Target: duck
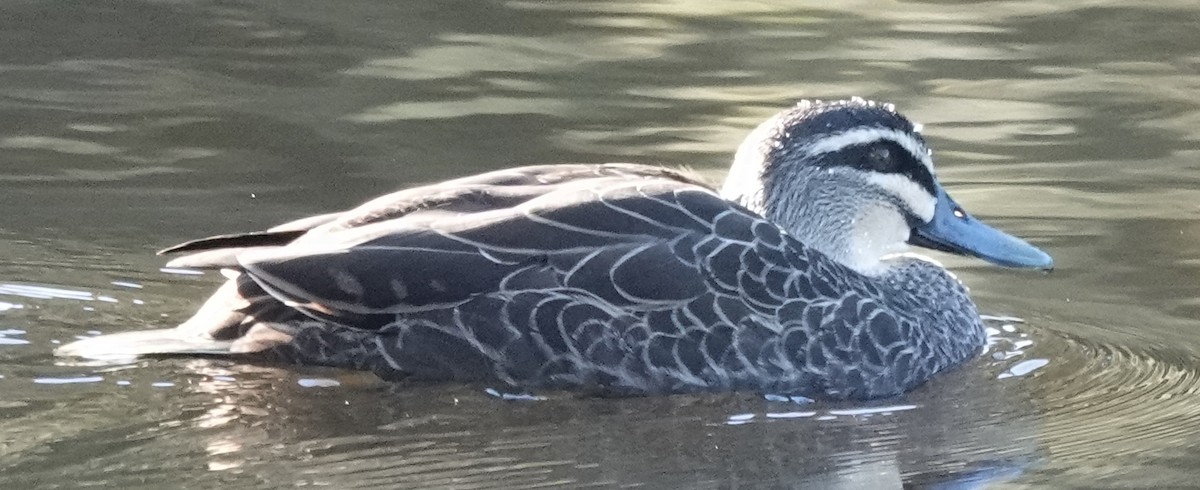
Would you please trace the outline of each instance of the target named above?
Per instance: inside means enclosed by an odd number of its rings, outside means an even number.
[[[618,396],[743,391],[805,399],[864,400],[900,395],[979,354],[987,341],[981,317],[964,284],[937,262],[909,251],[909,245],[974,257],[1003,267],[1050,270],[1054,262],[1043,250],[976,220],[952,199],[935,177],[931,151],[917,126],[890,105],[856,97],[842,100],[802,100],[758,125],[736,151],[726,182],[718,188],[683,170],[628,163],[538,165],[499,170],[393,192],[349,210],[304,218],[263,231],[216,236],[178,244],[159,253],[180,254],[167,267],[221,270],[226,280],[191,318],[174,328],[100,335],[60,347],[55,354],[85,358],[203,356],[368,370],[389,381],[480,383],[520,393],[559,389]]]

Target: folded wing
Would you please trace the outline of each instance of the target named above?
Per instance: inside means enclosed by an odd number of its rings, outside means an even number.
[[[692,249],[741,217],[749,227],[753,217],[700,184],[653,167],[619,166],[570,166],[567,176],[560,165],[552,176],[525,169],[508,170],[504,181],[474,177],[475,182],[453,181],[431,188],[417,188],[381,198],[330,220],[282,246],[251,247],[238,250],[236,264],[272,295],[310,316],[355,328],[379,328],[394,320],[397,314],[453,307],[482,294],[515,294],[540,289],[571,290],[623,308],[668,309],[688,302],[710,290],[712,280],[702,272]],[[412,196],[420,194],[425,205],[413,205]]]

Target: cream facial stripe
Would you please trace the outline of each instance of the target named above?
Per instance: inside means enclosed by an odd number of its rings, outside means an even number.
[[[885,140],[894,142],[909,152],[917,159],[933,174],[932,160],[928,148],[910,134],[902,131],[888,128],[867,127],[854,129],[820,138],[812,144],[805,146],[810,155],[817,155],[839,151],[847,147]]]
[[[907,204],[911,212],[925,222],[932,220],[936,206],[936,197],[931,195],[922,187],[905,176],[894,174],[869,173],[868,177],[869,181],[883,189],[887,190]]]

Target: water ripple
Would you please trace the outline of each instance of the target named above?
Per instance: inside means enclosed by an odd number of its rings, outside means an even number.
[[[96,300],[95,296],[91,292],[61,288],[60,287],[12,284],[0,284],[0,295],[12,295],[35,299],[63,299],[85,301],[92,301]]]
[[[1200,375],[1194,356],[1181,352],[1141,349],[1126,346],[1097,343],[1080,338],[1064,337],[1062,356],[1070,359],[1069,372],[1055,372],[1045,377],[1039,387],[1040,401],[1050,410],[1045,429],[1046,439],[1062,442],[1055,447],[1061,456],[1081,459],[1145,454],[1156,449],[1161,450],[1183,441],[1195,441],[1200,429]]]

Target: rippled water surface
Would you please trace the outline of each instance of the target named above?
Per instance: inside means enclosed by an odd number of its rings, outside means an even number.
[[[644,1],[53,1],[0,2],[0,488],[328,487],[955,488],[1135,488],[1200,486],[1200,30],[1200,6],[1187,1],[927,2],[825,2],[823,7],[781,7],[772,2]],[[485,394],[483,385],[390,386],[358,372],[235,365],[216,360],[162,360],[115,366],[66,365],[50,356],[53,346],[80,336],[173,324],[186,318],[220,278],[164,272],[154,250],[197,236],[260,228],[301,216],[340,209],[395,188],[510,165],[562,161],[633,161],[690,166],[719,179],[741,137],[757,122],[800,97],[844,97],[852,94],[890,101],[926,126],[944,184],[972,211],[1052,252],[1059,268],[1050,275],[1011,272],[944,255],[989,315],[993,342],[984,356],[904,397],[871,404],[791,404],[738,395],[612,400],[552,394],[544,401],[503,401]]]

